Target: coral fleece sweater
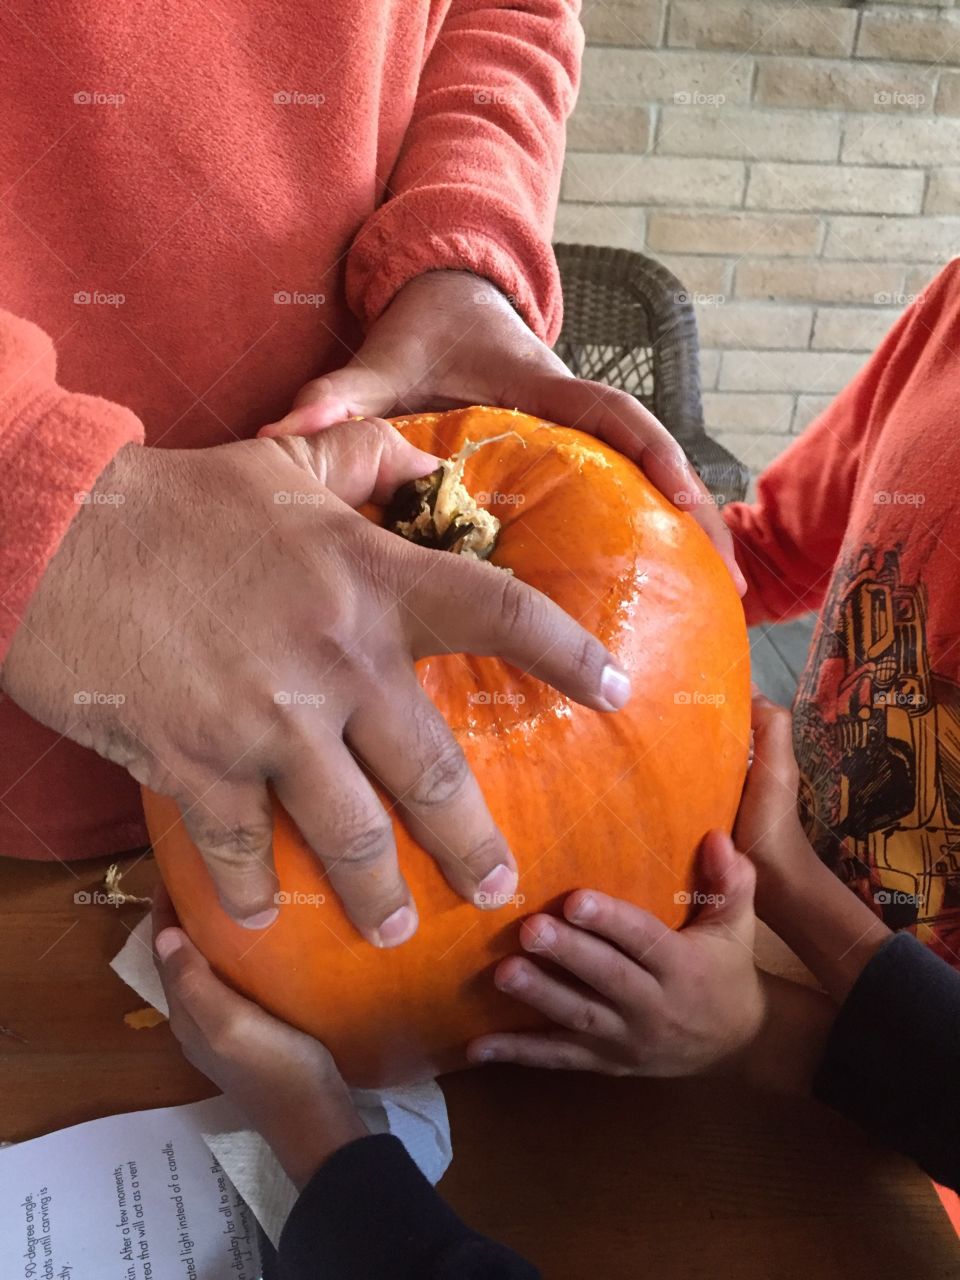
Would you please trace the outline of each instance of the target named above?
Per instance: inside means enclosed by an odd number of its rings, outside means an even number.
[[[808,833],[821,856],[892,929],[909,929],[952,965],[960,969],[960,527],[957,516],[960,467],[960,260],[953,260],[908,308],[857,377],[760,479],[756,504],[731,506],[725,513],[749,587],[745,602],[749,622],[780,620],[816,608],[819,617],[794,709],[794,742],[801,773],[801,800]]]
[[[0,194],[0,504],[0,654],[5,652],[33,590],[87,491],[121,445],[135,440],[157,447],[206,447],[246,437],[284,414],[304,381],[342,365],[403,283],[428,269],[470,268],[510,295],[531,327],[549,343],[559,330],[560,294],[549,238],[561,167],[564,123],[575,97],[581,41],[575,0],[333,0],[305,5],[298,0],[132,5],[121,0],[12,0],[0,8]],[[71,858],[118,851],[146,842],[137,786],[121,769],[39,726],[7,700],[0,703],[0,855]]]

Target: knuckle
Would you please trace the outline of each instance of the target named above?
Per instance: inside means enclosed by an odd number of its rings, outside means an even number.
[[[584,633],[580,642],[573,656],[572,670],[575,676],[585,683],[596,683],[599,679],[600,670],[607,660],[605,651],[598,641],[588,633]]]
[[[501,629],[506,632],[519,631],[525,633],[543,622],[541,602],[530,587],[511,576],[501,575],[500,592],[497,611],[497,620]]]
[[[221,1058],[230,1058],[249,1047],[249,1021],[244,1013],[231,1011],[218,1019],[216,1024],[209,1032],[207,1038],[211,1049]]]
[[[625,992],[633,975],[634,966],[624,957],[616,956],[610,961],[607,974],[607,982],[619,992]]]
[[[256,871],[269,866],[269,857],[272,840],[272,825],[265,819],[232,824],[204,817],[190,821],[191,833],[208,864],[221,869],[233,871]]]
[[[464,753],[454,739],[445,736],[444,741],[438,744],[430,760],[408,791],[406,802],[420,808],[435,808],[444,806],[461,791],[469,776],[469,767]]]
[[[596,1031],[598,1023],[598,1010],[591,1004],[587,1003],[579,1007],[573,1019],[573,1029],[583,1034],[590,1035]]]
[[[508,850],[506,839],[498,829],[494,828],[481,837],[464,852],[460,852],[458,856],[465,866],[482,879],[483,873],[494,868],[505,860]]]
[[[353,825],[345,826],[334,839],[333,853],[336,862],[346,863],[352,868],[362,867],[376,861],[391,851],[393,839],[392,824],[382,808],[379,814],[373,813],[357,820]]]

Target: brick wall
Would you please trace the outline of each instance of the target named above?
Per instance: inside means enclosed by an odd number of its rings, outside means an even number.
[[[635,248],[668,264],[697,301],[706,418],[709,430],[756,470],[776,456],[862,364],[902,308],[960,247],[960,11],[952,2],[848,4],[785,0],[584,0],[583,20],[588,38],[581,95],[571,125],[556,239]]]

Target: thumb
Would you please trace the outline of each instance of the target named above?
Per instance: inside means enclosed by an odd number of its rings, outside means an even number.
[[[702,904],[690,928],[703,929],[722,929],[733,933],[747,945],[752,947],[754,925],[753,902],[755,886],[755,870],[749,859],[736,850],[730,836],[715,829],[707,834],[701,844],[695,880],[695,900]]]
[[[739,848],[752,854],[759,840],[771,833],[784,818],[796,816],[799,774],[792,743],[792,717],[790,711],[776,705],[761,694],[754,694],[752,705],[753,756],[746,780],[734,831],[734,837]]]
[[[753,763],[749,774],[760,776],[760,785],[764,785],[761,775],[766,775],[767,781],[774,778],[780,786],[796,796],[799,774],[793,747],[793,720],[790,711],[772,702],[762,694],[755,691],[752,698],[751,715],[753,734]],[[748,775],[747,789],[752,780]]]
[[[385,504],[404,483],[431,474],[439,465],[438,458],[411,445],[394,426],[380,418],[364,418],[356,421],[343,422],[297,442],[297,448],[308,451],[308,463],[319,481],[350,507],[358,507],[368,501]]]
[[[369,363],[360,363],[355,359],[344,367],[305,384],[296,397],[292,410],[279,421],[262,427],[257,435],[264,437],[275,437],[285,435],[309,435],[354,417],[385,416],[394,411],[401,398],[391,381]]]
[[[226,1044],[227,1037],[242,1038],[243,1027],[249,1027],[262,1011],[229,987],[216,976],[208,962],[180,927],[161,928],[154,938],[154,950],[159,974],[168,1005],[171,1027],[192,1062],[198,1036],[215,1048]]]

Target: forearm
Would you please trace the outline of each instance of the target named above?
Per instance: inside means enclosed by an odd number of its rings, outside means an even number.
[[[834,1002],[823,994],[785,979],[764,973],[762,979],[766,1011],[759,1033],[751,1043],[727,1063],[725,1073],[755,1087],[779,1093],[809,1095],[837,1012]]]
[[[775,867],[759,867],[756,902],[758,915],[791,949],[813,974],[824,989],[838,1004],[843,1002],[862,971],[890,935],[890,931],[865,903],[847,888],[819,859],[808,845]]]

